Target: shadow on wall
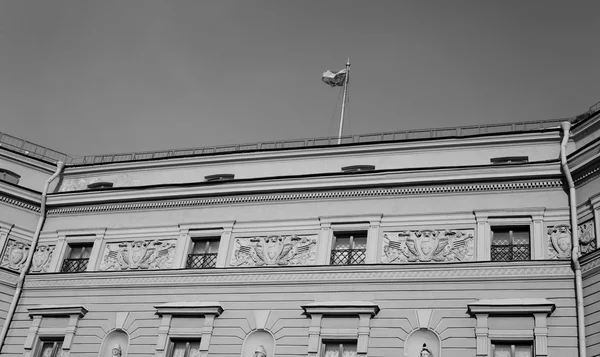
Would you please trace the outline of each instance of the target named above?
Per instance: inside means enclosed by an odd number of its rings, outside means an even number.
[[[409,335],[405,343],[404,354],[405,357],[441,357],[441,347],[440,340],[436,333],[427,329],[422,328],[414,331]],[[426,346],[426,353],[424,350],[424,343]],[[428,352],[430,356],[427,355]]]
[[[250,333],[246,338],[243,345],[242,353],[241,357],[274,357],[274,352],[275,342],[274,338],[272,334],[264,330],[257,330]]]
[[[99,357],[125,357],[127,353],[129,338],[127,333],[121,330],[114,330],[105,336],[100,351]]]

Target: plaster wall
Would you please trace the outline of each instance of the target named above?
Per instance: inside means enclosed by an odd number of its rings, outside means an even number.
[[[22,160],[18,160],[11,157],[17,155],[15,154],[8,156],[4,156],[1,148],[0,151],[0,168],[9,170],[21,176],[18,185],[24,187],[41,192],[47,179],[54,172],[52,165],[41,163],[37,163],[32,164],[28,162],[33,160],[25,158]]]

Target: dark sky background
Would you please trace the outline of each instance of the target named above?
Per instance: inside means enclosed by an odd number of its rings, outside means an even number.
[[[600,99],[600,1],[446,1],[351,1],[283,0],[263,1],[241,0],[188,1],[120,0],[1,0],[0,5],[0,131],[73,155],[161,149],[337,135],[340,88],[330,88],[319,80],[323,71],[342,69],[348,55],[352,61],[346,134],[570,117],[579,114]]]

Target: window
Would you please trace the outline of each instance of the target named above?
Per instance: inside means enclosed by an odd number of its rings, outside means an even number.
[[[211,175],[205,176],[205,180],[208,182],[220,181],[224,181],[233,180],[234,178],[234,174],[213,174],[215,175]]]
[[[39,357],[62,357],[62,348],[63,340],[42,340],[41,347],[39,353],[36,355]]]
[[[340,169],[344,172],[356,172],[373,171],[375,170],[375,166],[373,165],[352,165],[354,166],[349,166],[343,167]]]
[[[331,254],[331,265],[353,265],[364,264],[366,256],[367,231],[358,231],[356,232],[335,232],[334,235],[335,240],[334,247]]]
[[[200,356],[200,350],[199,352],[200,344],[200,339],[186,340],[179,339],[175,340],[171,340],[169,346],[167,354],[168,357],[196,357]]]
[[[211,238],[198,239],[193,241],[193,245],[191,253],[188,256],[186,267],[189,269],[194,269],[213,268],[216,266],[217,254],[218,253],[220,237],[209,237]]]
[[[532,343],[522,343],[514,344],[502,342],[500,343],[492,343],[492,357],[533,357]]]
[[[491,257],[491,261],[516,261],[529,260],[531,259],[530,248],[530,230],[528,226],[522,226],[520,227],[492,227],[492,234]]]
[[[88,185],[88,189],[101,189],[112,188],[114,184],[111,182],[95,182]]]
[[[357,345],[356,341],[331,341],[323,343],[323,352],[321,357],[353,357],[357,356]]]
[[[81,272],[86,271],[90,256],[93,245],[91,242],[87,244],[77,244],[69,245],[69,253],[68,258],[64,260],[62,265],[61,272]]]
[[[528,161],[528,156],[511,156],[507,157],[501,157],[491,158],[490,161],[492,164],[496,164],[517,163],[527,163]]]
[[[21,176],[11,171],[4,169],[0,169],[0,181],[4,181],[13,184],[18,184],[20,177]]]

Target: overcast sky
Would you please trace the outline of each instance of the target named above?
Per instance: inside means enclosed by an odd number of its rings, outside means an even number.
[[[0,130],[72,155],[147,150],[336,135],[339,116],[339,88],[330,88],[319,80],[323,71],[342,69],[348,55],[352,59],[347,134],[569,117],[579,114],[600,99],[600,1],[448,1],[316,1],[296,0],[250,1],[61,0],[0,0]]]

